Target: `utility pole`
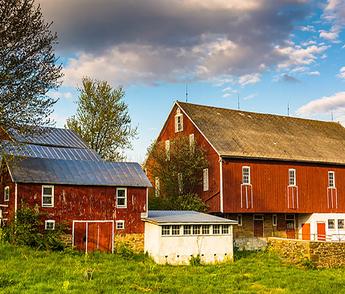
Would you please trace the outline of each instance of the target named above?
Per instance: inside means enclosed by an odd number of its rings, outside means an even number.
[[[186,84],[185,89],[185,99],[187,103],[188,101],[188,84]]]
[[[287,107],[287,114],[289,117],[290,113],[290,106],[288,102]]]
[[[240,98],[238,93],[238,100],[237,103],[238,101],[237,105],[238,103],[237,107],[238,105],[238,110],[240,110]]]

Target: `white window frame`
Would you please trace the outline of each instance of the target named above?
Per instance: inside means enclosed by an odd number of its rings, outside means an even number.
[[[4,189],[4,201],[7,202],[10,200],[10,187],[8,186],[7,185]]]
[[[155,188],[154,186],[155,197],[159,197],[160,195],[160,181],[159,177],[155,177]]]
[[[272,217],[272,225],[275,227],[277,227],[278,217],[277,219],[277,214],[273,214]]]
[[[327,219],[327,229],[330,230],[335,230],[336,228],[337,223],[336,225],[336,219]],[[330,228],[329,223],[330,225],[330,221],[333,221],[333,228]]]
[[[116,230],[124,230],[125,228],[125,221],[123,220],[116,220],[115,224],[116,222]],[[118,225],[120,225],[123,227],[118,227]]]
[[[179,225],[172,225],[171,228],[171,235],[176,236],[182,235],[181,234],[181,226]],[[177,235],[176,233],[177,231]]]
[[[243,219],[242,214],[238,214],[237,217],[238,226],[242,226],[243,222]]]
[[[333,171],[328,171],[328,188],[334,188],[336,187],[335,178],[335,172]],[[332,175],[332,179],[331,181],[330,175]],[[331,182],[332,180],[332,184],[331,186]]]
[[[242,184],[246,185],[250,185],[251,183],[251,173],[250,166],[242,166]],[[247,180],[244,179],[246,179],[245,170],[247,170],[248,171]]]
[[[55,230],[55,220],[45,220],[45,230]],[[48,228],[48,224],[53,224],[53,228]]]
[[[189,145],[191,150],[194,151],[195,147],[195,138],[194,133],[190,133],[192,134],[189,134]]]
[[[169,161],[170,159],[170,140],[166,140],[165,142],[165,146],[166,156]]]
[[[338,229],[343,230],[345,229],[345,220],[343,219],[337,219],[337,229],[340,230]],[[342,221],[343,224],[342,227],[339,227],[339,221]]]
[[[178,189],[180,194],[184,193],[183,192],[183,175],[182,173],[178,173]]]
[[[215,235],[220,235],[221,233],[221,225],[219,224],[214,224],[212,227],[212,234]],[[216,227],[217,229],[214,228]]]
[[[297,186],[296,177],[296,169],[291,168],[291,169],[288,170],[288,186],[291,187],[295,187]],[[291,172],[293,172],[293,179],[291,176]],[[293,184],[292,182],[293,180]]]
[[[162,225],[161,228],[161,235],[164,236],[170,236],[171,234],[171,225]],[[165,232],[169,232],[168,233],[164,233],[163,235],[164,230]],[[163,229],[167,229],[168,227],[168,231]]]
[[[54,185],[42,185],[42,207],[46,207],[49,208],[54,207],[54,200],[55,196],[54,198],[55,192]],[[51,196],[51,204],[47,204],[43,202],[44,197],[49,197]],[[46,194],[44,194],[44,188],[51,188],[52,190],[52,194],[50,195]]]
[[[175,133],[182,132],[183,130],[183,114],[178,110],[180,109],[178,109],[175,116]]]
[[[127,208],[127,188],[120,187],[122,188],[116,188],[116,207],[119,208]],[[125,198],[125,204],[123,205],[119,205],[118,202],[119,197],[118,196],[118,191],[121,191],[119,190],[124,191],[125,191],[125,195],[124,200]],[[123,197],[120,198],[123,199]]]
[[[204,168],[206,169],[203,169],[203,191],[209,191],[209,172],[208,168]]]

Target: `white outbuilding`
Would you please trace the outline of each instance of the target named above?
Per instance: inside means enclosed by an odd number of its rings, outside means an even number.
[[[212,263],[233,260],[233,225],[237,224],[236,221],[194,211],[149,211],[147,217],[143,219],[145,226],[144,250],[152,257],[156,263],[163,264],[188,264],[192,257],[200,256],[201,262],[206,263]]]

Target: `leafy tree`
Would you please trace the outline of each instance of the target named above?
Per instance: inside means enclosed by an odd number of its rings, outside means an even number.
[[[159,178],[159,197],[154,197],[158,195],[150,195],[150,201],[149,203],[150,209],[174,209],[189,210],[206,211],[207,207],[196,192],[202,190],[202,179],[203,169],[207,167],[207,162],[204,151],[200,146],[196,145],[190,146],[189,138],[185,136],[181,136],[169,142],[171,147],[167,150],[164,142],[159,142],[152,145],[148,150],[148,159],[146,165],[153,179]]]
[[[77,114],[67,120],[67,128],[71,129],[78,133],[90,147],[100,154],[103,159],[108,160],[121,160],[124,158],[123,149],[131,147],[131,139],[135,137],[137,133],[137,129],[131,127],[131,119],[128,112],[128,107],[123,100],[125,93],[121,87],[114,89],[105,81],[94,80],[86,77],[82,81],[82,88],[79,90],[80,94],[78,104]]]
[[[57,35],[51,32],[51,23],[46,23],[43,19],[40,6],[36,5],[33,0],[0,0],[0,128],[6,133],[11,129],[25,135],[30,135],[42,131],[41,127],[52,123],[50,116],[52,111],[52,107],[56,101],[46,95],[49,90],[59,87],[61,75],[61,65],[57,65],[52,45],[56,45]]]

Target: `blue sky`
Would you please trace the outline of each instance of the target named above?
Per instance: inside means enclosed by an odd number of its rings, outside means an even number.
[[[66,119],[76,112],[77,88],[83,76],[106,80],[115,87],[122,84],[127,92],[125,97],[134,126],[138,126],[138,138],[133,141],[133,150],[126,150],[128,160],[143,162],[148,146],[157,136],[175,100],[185,100],[185,87],[188,83],[189,102],[237,109],[237,100],[239,95],[242,110],[286,115],[289,103],[291,116],[329,120],[333,119],[345,123],[345,1],[335,0],[316,1],[296,0],[211,0],[207,1],[185,0],[122,0],[87,0],[61,1],[40,0],[45,19],[55,22],[52,28],[58,32],[59,40],[56,51],[64,67],[63,84],[57,92],[50,92],[52,96],[59,98],[53,116],[58,126],[63,127]]]

